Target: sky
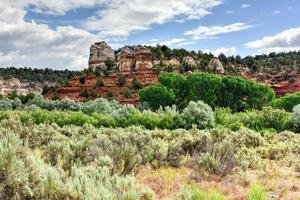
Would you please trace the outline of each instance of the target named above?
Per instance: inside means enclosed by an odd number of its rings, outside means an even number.
[[[115,49],[119,48],[125,45],[134,45],[139,44],[150,45],[165,44],[172,48],[181,48],[212,53],[216,56],[222,53],[228,56],[233,55],[239,55],[243,56],[275,52],[282,52],[296,50],[300,50],[300,0],[150,0],[26,0],[0,0],[0,67],[6,67],[10,66],[80,70],[88,67],[89,48],[92,43],[104,40]]]

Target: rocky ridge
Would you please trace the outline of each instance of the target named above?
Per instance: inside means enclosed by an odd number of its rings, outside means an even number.
[[[94,98],[101,97],[111,99],[115,99],[121,102],[135,105],[139,103],[138,91],[133,84],[137,84],[142,88],[152,84],[158,83],[158,69],[169,71],[168,66],[171,66],[171,70],[176,73],[182,73],[181,69],[182,65],[189,65],[191,70],[195,70],[195,65],[199,65],[200,61],[188,55],[181,58],[181,61],[175,57],[163,58],[159,60],[155,58],[147,47],[139,45],[130,47],[128,46],[121,48],[117,54],[104,42],[92,44],[90,51],[89,67],[90,71],[96,71],[96,69],[107,72],[99,75],[90,75],[83,77],[76,77],[69,80],[67,85],[58,87],[46,95],[50,98],[57,94],[60,98],[69,98],[77,100],[84,100],[88,98]],[[252,73],[249,69],[242,66],[231,66],[233,73],[217,58],[212,58],[203,71],[205,71],[222,75],[229,75],[240,76],[258,82],[266,84],[274,89],[277,95],[281,95],[292,92],[300,91],[300,73],[292,73],[287,76],[279,74],[275,75],[271,75],[263,73]],[[107,66],[107,61],[114,65],[112,67]],[[123,79],[124,84],[120,84],[120,79]],[[168,68],[159,68],[163,65]],[[197,68],[196,71],[201,72]]]

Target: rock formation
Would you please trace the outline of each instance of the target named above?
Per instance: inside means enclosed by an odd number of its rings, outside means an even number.
[[[119,71],[122,72],[130,72],[141,69],[149,69],[153,68],[152,55],[150,50],[143,46],[136,46],[132,48],[135,50],[132,50],[128,47],[123,47],[117,57],[118,59],[118,63]]]
[[[118,65],[120,72],[125,72],[130,71],[134,68],[136,60],[135,52],[129,48],[128,47],[123,47],[117,57],[118,59]]]
[[[177,60],[179,59],[173,58],[169,59],[171,60],[164,60],[163,63],[164,65],[169,66],[180,66],[181,65],[179,61]]]
[[[193,57],[189,56],[187,56],[183,58],[183,63],[185,63],[191,66],[196,66],[196,63]]]
[[[103,70],[107,69],[106,63],[109,61],[113,64],[115,63],[115,54],[113,49],[108,45],[104,42],[94,43],[90,48],[89,69],[95,70],[97,68]]]
[[[151,51],[147,48],[143,46],[138,46],[133,50],[135,50],[136,60],[135,68],[136,70],[146,68],[150,69],[153,68],[152,57]]]
[[[208,68],[207,70],[211,72],[213,72],[219,74],[224,74],[225,72],[223,65],[219,59],[213,58],[215,59],[212,59],[209,63]]]

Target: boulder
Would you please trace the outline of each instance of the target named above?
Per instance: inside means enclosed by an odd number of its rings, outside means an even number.
[[[117,57],[118,57],[118,63],[119,71],[122,72],[131,71],[134,67],[136,62],[136,58],[135,53],[134,51],[127,47],[123,47],[125,48],[122,48]]]
[[[150,50],[147,48],[143,46],[139,45],[134,48],[136,60],[135,66],[135,70],[140,70],[138,69],[146,68],[150,69],[153,68],[152,58],[152,54]]]
[[[107,43],[103,42],[99,42],[94,44],[90,47],[89,67],[89,69],[95,70],[96,68],[100,68],[101,70],[105,70],[107,69],[106,62],[109,61],[114,64],[116,62],[115,58],[115,54],[114,51]]]
[[[164,60],[163,63],[164,65],[169,66],[180,66],[180,62],[175,58],[172,58],[168,60]]]
[[[189,56],[187,56],[183,58],[183,63],[187,64],[191,66],[196,66],[196,63],[193,57]]]
[[[219,74],[224,74],[225,72],[223,65],[219,59],[215,58],[213,59],[209,62],[208,70],[207,68],[207,70],[211,72],[213,72]]]

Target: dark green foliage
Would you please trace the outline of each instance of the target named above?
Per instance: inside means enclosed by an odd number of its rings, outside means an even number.
[[[115,62],[111,60],[106,60],[105,63],[106,66],[108,71],[112,70],[114,68],[115,64]]]
[[[101,68],[97,67],[96,67],[94,72],[95,74],[95,76],[99,77],[101,74],[101,70],[102,72]]]
[[[89,97],[93,99],[97,98],[97,93],[95,91],[91,91],[93,92],[90,92]]]
[[[272,106],[276,108],[283,109],[284,109],[291,112],[294,106],[300,104],[300,92],[296,92],[296,93],[287,94],[284,96],[278,98],[272,101]]]
[[[174,93],[176,97],[175,102],[174,102],[180,109],[184,107],[189,103],[186,98],[189,92],[188,89],[188,85],[184,76],[182,75],[177,74],[173,73],[162,73],[159,77],[160,84],[172,90]]]
[[[79,80],[80,84],[85,84],[86,80],[85,76],[81,76]]]
[[[112,90],[108,90],[107,93],[108,97],[113,97],[114,95],[114,94]]]
[[[134,78],[132,82],[131,88],[134,90],[138,90],[142,88],[142,86],[140,82],[135,78]]]
[[[208,73],[192,73],[186,78],[183,76],[170,73],[162,73],[159,79],[161,85],[173,91],[176,97],[175,104],[181,109],[186,106],[188,102],[201,100],[208,104],[213,108],[218,107],[229,107],[235,112],[250,109],[260,109],[271,102],[275,95],[274,91],[266,86],[241,78],[228,76],[223,77]]]
[[[128,87],[123,93],[124,97],[126,98],[130,98],[132,94],[132,92]]]
[[[98,77],[97,80],[96,85],[94,86],[99,87],[105,86],[104,85],[104,83],[102,78],[100,77]]]
[[[72,77],[77,76],[82,74],[83,73],[79,71],[59,70],[55,70],[47,68],[45,69],[22,68],[21,68],[10,67],[8,68],[0,68],[0,76],[5,78],[6,79],[13,78],[17,78],[21,80],[25,80],[34,82],[38,82],[42,83],[47,82],[53,82],[57,83],[68,79]]]
[[[53,89],[54,89],[54,86],[46,84],[43,86],[42,95],[48,94],[47,93]]]
[[[146,88],[142,89],[139,93],[140,97],[140,101],[143,103],[145,102],[149,104],[149,106],[155,110],[159,108],[160,107],[164,107],[169,106],[173,104],[175,100],[175,95],[172,90],[162,85],[158,84],[156,85],[152,85]]]
[[[60,100],[60,97],[58,93],[54,92],[52,99],[52,100],[56,101],[54,100]]]
[[[282,110],[276,109],[270,107],[266,107],[261,111],[249,111],[241,113],[231,113],[230,109],[217,109],[215,113],[216,119],[216,123],[224,126],[233,130],[239,130],[242,126],[258,131],[263,131],[268,129],[272,129],[279,132],[286,130],[293,130],[292,117],[291,113]]]
[[[88,98],[89,97],[89,93],[87,89],[81,89],[80,94],[81,98],[82,97]]]
[[[118,77],[120,78],[117,79],[117,85],[120,86],[124,86],[126,82],[126,76],[122,75]]]

